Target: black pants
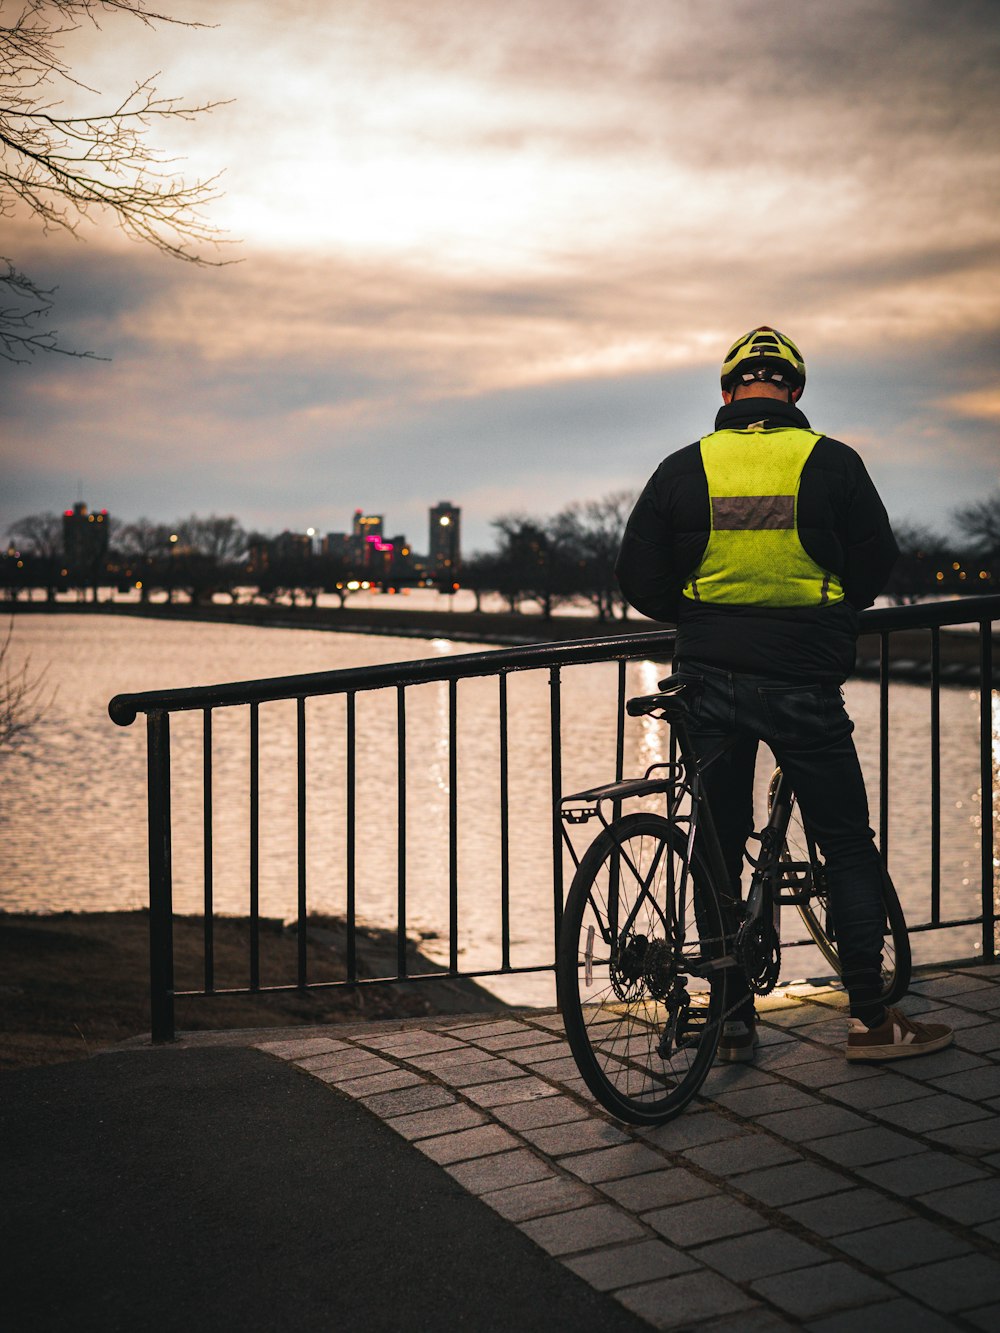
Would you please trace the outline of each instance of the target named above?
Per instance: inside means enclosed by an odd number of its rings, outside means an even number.
[[[697,753],[702,756],[726,737],[736,737],[735,745],[706,768],[703,780],[734,891],[738,895],[746,840],[753,827],[753,780],[758,743],[764,740],[792,784],[803,818],[826,861],[828,893],[835,921],[843,979],[849,995],[852,1015],[870,1022],[881,1020],[881,954],[883,942],[883,869],[870,826],[866,788],[852,737],[854,727],[837,686],[814,683],[800,684],[725,671],[687,660],[679,669]],[[729,1005],[739,998],[740,984],[735,980],[729,991]]]

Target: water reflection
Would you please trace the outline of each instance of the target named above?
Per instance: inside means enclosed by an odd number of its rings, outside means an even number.
[[[122,730],[107,720],[106,702],[116,692],[340,668],[471,650],[451,643],[229,626],[42,615],[18,621],[13,646],[38,669],[46,665],[57,696],[30,752],[5,756],[0,766],[3,854],[0,906],[12,910],[104,909],[141,906],[146,903],[145,746],[141,722]],[[511,956],[516,967],[549,961],[553,919],[549,685],[547,672],[517,672],[508,677],[509,731]],[[463,967],[500,965],[500,808],[498,683],[478,678],[458,685],[458,954]],[[449,907],[449,686],[431,683],[406,693],[406,845],[407,927],[428,937],[427,949],[446,962]],[[366,922],[396,924],[399,844],[396,692],[357,695],[357,909]],[[911,921],[928,919],[931,844],[928,692],[902,684],[891,691],[889,856],[893,875]],[[979,697],[974,691],[942,691],[942,916],[970,916],[979,911],[980,839]],[[341,697],[307,702],[307,881],[310,907],[342,913],[346,905],[346,704]],[[260,901],[266,915],[294,916],[297,890],[296,757],[295,704],[282,702],[260,707]],[[213,811],[216,910],[242,914],[248,907],[250,843],[248,709],[222,709],[213,718]],[[617,666],[564,669],[562,703],[563,791],[578,790],[612,778],[615,770]],[[203,902],[202,715],[182,714],[172,719],[173,809],[175,904],[178,912],[199,912]],[[874,812],[878,809],[878,690],[857,680],[846,688]],[[665,730],[650,718],[627,722],[624,771],[631,776],[666,758]],[[915,936],[915,956],[969,956],[980,939],[977,929]],[[627,669],[628,693],[652,693],[666,664],[641,660]],[[1000,695],[993,693],[993,819],[998,827],[997,775],[1000,770]],[[808,975],[819,963],[805,951],[789,954],[785,975]],[[763,819],[769,763],[762,754],[757,780],[757,819]],[[516,990],[521,997],[551,998],[547,982]],[[567,855],[563,864],[567,886],[573,868]]]

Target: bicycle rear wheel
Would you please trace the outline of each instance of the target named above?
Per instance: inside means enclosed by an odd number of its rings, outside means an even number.
[[[724,1004],[724,969],[717,964],[725,953],[722,911],[712,878],[696,850],[686,876],[687,844],[686,833],[657,814],[639,813],[624,817],[599,834],[582,859],[570,889],[563,916],[557,964],[559,998],[569,1044],[583,1079],[597,1100],[618,1119],[641,1126],[662,1123],[681,1112],[699,1090],[715,1056]],[[697,913],[691,870],[697,878]]]
[[[794,890],[810,888],[809,901],[798,904],[798,910],[812,939],[838,977],[842,974],[833,916],[828,895],[825,867],[813,839],[805,826],[797,802],[792,805],[792,813],[781,854],[782,860],[807,863],[808,869],[795,875]],[[906,993],[911,975],[911,953],[908,933],[902,908],[888,872],[883,868],[883,896],[886,918],[882,965],[883,986],[881,998],[885,1004],[892,1004]],[[768,813],[782,771],[777,768],[771,778],[768,791]]]

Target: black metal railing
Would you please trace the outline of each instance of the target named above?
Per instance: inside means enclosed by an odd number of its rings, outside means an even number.
[[[562,791],[562,671],[568,667],[617,662],[616,779],[624,776],[626,663],[641,659],[671,660],[673,631],[652,630],[564,643],[548,643],[337,671],[119,696],[110,701],[109,712],[116,724],[129,726],[141,712],[147,718],[151,1014],[153,1040],[170,1040],[174,1034],[174,985],[171,838],[170,714],[194,709],[203,713],[204,950],[202,987],[184,995],[241,994],[441,977],[441,972],[411,974],[407,952],[407,879],[406,700],[409,687],[436,682],[448,682],[448,976],[475,978],[553,971],[563,900],[563,850],[558,806]],[[884,856],[889,854],[889,691],[893,674],[892,637],[900,631],[926,631],[929,636],[925,674],[930,707],[930,898],[927,919],[911,926],[912,932],[979,926],[983,958],[994,959],[996,924],[993,800],[994,769],[992,624],[1000,619],[1000,595],[864,612],[861,632],[877,636],[879,647],[879,836]],[[545,962],[524,967],[512,965],[508,718],[508,677],[514,672],[547,671],[549,682],[550,787],[553,927],[551,956]],[[494,676],[498,682],[500,915],[501,931],[499,968],[459,969],[458,831],[458,685],[462,680]],[[356,909],[357,747],[357,694],[379,690],[395,692],[397,731],[397,818],[396,970],[390,977],[359,976]],[[346,978],[341,981],[310,981],[307,964],[307,859],[306,700],[335,694],[346,697],[346,838],[344,878],[346,901]],[[981,784],[981,885],[976,908],[956,919],[941,918],[941,689],[948,684],[947,664],[942,667],[941,628],[956,625],[974,625],[978,633],[974,679],[979,692],[979,768]],[[280,700],[296,701],[298,970],[294,986],[262,986],[260,971],[260,704]],[[247,986],[221,992],[216,986],[214,955],[212,722],[214,709],[249,708],[249,792],[250,826],[248,899],[250,934]]]

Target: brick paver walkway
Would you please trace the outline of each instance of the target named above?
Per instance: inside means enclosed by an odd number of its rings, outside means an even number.
[[[533,1010],[494,1022],[468,1017],[352,1028],[340,1035],[264,1042],[260,1047],[363,1104],[553,1257],[659,1329],[683,1329],[704,1322],[712,1329],[756,1333],[792,1327],[831,1333],[841,1330],[996,1330],[1000,1325],[1000,966],[922,972],[901,1008],[947,1021],[956,1029],[956,1045],[936,1054],[887,1065],[849,1065],[840,1054],[846,1031],[842,994],[837,989],[794,986],[763,1001],[757,1066],[716,1066],[699,1098],[680,1118],[653,1130],[636,1130],[613,1121],[597,1107],[579,1078],[556,1014]]]

